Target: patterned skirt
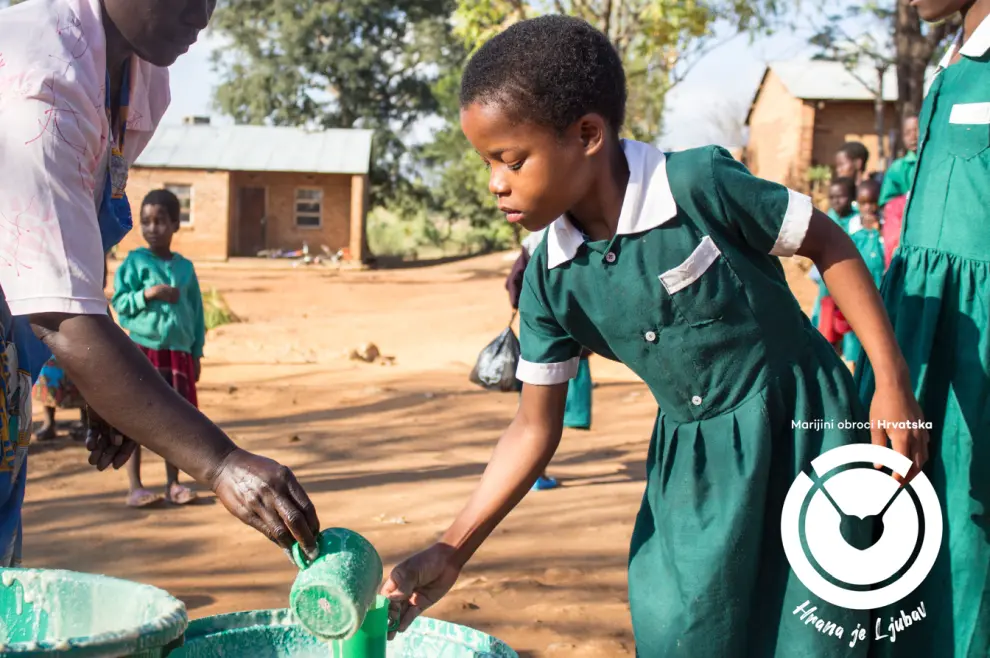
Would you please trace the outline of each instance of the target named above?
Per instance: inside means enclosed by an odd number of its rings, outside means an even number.
[[[196,387],[195,360],[191,354],[178,351],[149,349],[139,345],[139,349],[145,354],[169,385],[194,406],[198,406],[198,401]]]
[[[64,370],[58,365],[53,356],[43,367],[34,389],[34,394],[38,404],[44,407],[63,409],[79,409],[85,407],[85,402],[78,390],[65,374]]]

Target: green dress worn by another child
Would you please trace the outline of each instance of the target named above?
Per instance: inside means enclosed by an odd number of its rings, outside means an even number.
[[[881,188],[878,204],[882,208],[895,197],[905,195],[909,192],[917,163],[918,157],[916,152],[910,151],[904,156],[892,162],[885,174]]]
[[[883,283],[882,294],[926,419],[933,423],[926,472],[940,498],[944,517],[943,545],[933,571],[917,591],[884,614],[884,622],[900,610],[912,610],[923,601],[928,613],[925,622],[907,630],[897,642],[877,645],[877,656],[955,658],[985,658],[990,655],[990,19],[984,21],[961,48],[954,46],[942,62],[921,110],[919,159],[900,244]],[[866,401],[874,390],[873,374],[865,363],[861,384]],[[949,65],[957,50],[962,54],[959,62]]]
[[[878,289],[881,284],[885,270],[885,266],[883,241],[879,230],[871,229],[864,229],[858,217],[849,226],[850,237],[864,261]],[[861,343],[854,333],[850,331],[843,339],[843,355],[845,359],[854,363],[858,361],[863,353]]]
[[[813,326],[818,327],[820,318],[821,306],[822,299],[828,296],[828,291],[827,287],[819,274],[817,274],[817,281],[819,289],[817,298],[813,307],[811,319]],[[858,212],[855,211],[846,216],[840,216],[834,210],[830,209],[826,214],[848,234],[851,227],[859,217]]]
[[[786,493],[799,472],[808,472],[810,461],[831,448],[869,441],[868,432],[824,427],[794,429],[794,420],[867,420],[848,370],[808,321],[788,287],[777,255],[792,255],[802,243],[812,214],[811,199],[776,184],[757,179],[723,149],[711,147],[666,155],[648,145],[629,141],[622,143],[631,173],[614,239],[591,242],[564,216],[552,224],[526,272],[520,306],[522,324],[519,378],[529,385],[564,384],[577,373],[582,345],[605,357],[623,362],[647,382],[659,406],[647,459],[647,486],[632,538],[629,567],[629,597],[638,654],[644,658],[786,658],[866,656],[865,642],[850,650],[848,633],[869,623],[869,613],[836,608],[811,595],[789,568],[781,542],[781,511]],[[823,635],[792,612],[810,599],[820,616],[845,628],[845,641]]]

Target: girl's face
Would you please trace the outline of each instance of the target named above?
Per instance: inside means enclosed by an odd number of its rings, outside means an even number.
[[[216,5],[216,0],[102,0],[105,13],[127,43],[140,58],[162,68],[169,66],[197,40],[198,35],[207,25]]]
[[[846,185],[831,185],[829,192],[829,200],[831,208],[842,217],[849,215],[852,210],[852,198]]]
[[[594,176],[592,157],[601,146],[593,134],[595,128],[581,119],[561,135],[550,129],[531,123],[514,122],[497,105],[473,103],[461,110],[462,131],[490,168],[489,189],[497,198],[499,207],[510,223],[519,223],[529,231],[541,230],[575,206],[591,189]]]
[[[141,229],[142,235],[152,251],[166,251],[170,250],[173,237],[179,228],[178,222],[174,221],[165,207],[160,205],[144,205],[141,210]]]
[[[919,134],[919,120],[914,116],[904,120],[903,127],[903,138],[906,148],[910,151],[916,151],[918,146]]]
[[[917,9],[920,17],[924,20],[930,22],[935,22],[947,19],[973,2],[973,0],[911,0],[910,4]]]
[[[879,229],[879,224],[878,211],[879,213],[878,200],[875,195],[870,191],[861,189],[858,193],[857,199],[862,225],[868,229]]]
[[[859,172],[859,160],[854,161],[843,151],[838,151],[835,157],[834,166],[836,176],[842,178],[855,178]]]

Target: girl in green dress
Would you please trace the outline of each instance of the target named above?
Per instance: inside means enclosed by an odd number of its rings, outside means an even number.
[[[879,645],[880,655],[984,658],[990,654],[990,387],[990,18],[990,0],[916,0],[914,4],[925,21],[942,21],[961,11],[964,29],[941,62],[921,110],[919,156],[899,245],[883,283],[882,294],[898,341],[908,361],[910,381],[928,420],[932,422],[931,461],[925,470],[940,498],[944,520],[943,546],[933,570],[918,590],[896,608],[908,610],[924,601],[929,615],[924,624],[910,630],[910,641]],[[861,383],[865,401],[880,394],[878,368],[864,364]]]
[[[885,270],[884,246],[880,231],[879,210],[880,184],[870,178],[857,185],[857,201],[859,212],[856,218],[851,222],[848,230],[850,237],[860,254],[875,284],[879,289]],[[861,342],[853,332],[847,332],[843,339],[843,357],[848,363],[855,364],[862,353]]]
[[[856,208],[857,185],[853,177],[841,177],[833,180],[829,188],[829,208],[827,216],[831,219],[847,233],[849,233],[851,224],[859,218]],[[810,273],[810,277],[818,283],[819,288],[818,295],[812,310],[811,323],[817,327],[838,352],[842,353],[843,336],[835,331],[835,307],[834,300],[830,298],[828,289],[816,267]],[[823,315],[823,305],[826,311]]]
[[[815,261],[882,377],[872,417],[899,422],[920,420],[920,410],[906,383],[906,369],[875,286],[848,236],[804,196],[753,176],[723,149],[713,147],[668,154],[642,143],[619,139],[627,97],[621,59],[606,37],[582,20],[548,15],[514,25],[484,45],[469,62],[461,82],[462,130],[491,170],[489,184],[508,220],[533,231],[550,226],[525,275],[520,303],[522,403],[515,419],[502,437],[474,495],[438,543],[397,566],[384,587],[403,628],[451,588],[464,564],[501,520],[519,502],[551,458],[559,442],[569,380],[576,374],[582,349],[625,363],[647,382],[659,406],[648,454],[646,491],[633,533],[629,566],[629,597],[637,649],[644,658],[864,656],[867,642],[849,648],[849,633],[870,623],[869,612],[835,608],[809,593],[789,568],[780,539],[783,500],[795,477],[827,449],[870,440],[870,433],[814,423],[795,428],[794,421],[866,421],[850,373],[806,318],[787,286],[777,255],[803,254]],[[926,433],[904,430],[889,433],[895,448],[919,465],[925,461]],[[844,640],[825,636],[793,612],[811,599],[819,616],[845,628]]]

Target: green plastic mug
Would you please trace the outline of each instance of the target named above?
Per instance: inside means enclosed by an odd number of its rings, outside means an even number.
[[[382,582],[383,572],[382,560],[370,542],[356,532],[341,528],[322,530],[318,538],[319,556],[310,562],[297,543],[291,551],[293,559],[300,569],[290,592],[290,607],[302,626],[313,635],[324,640],[349,640],[361,630],[368,611],[377,610],[376,599]],[[387,604],[385,625],[387,630]]]
[[[347,640],[330,642],[330,658],[386,658],[386,647],[388,633],[398,629],[398,619],[394,624],[390,624],[389,617],[389,601],[386,597],[378,595],[372,608],[368,610],[363,623],[358,631],[354,636]]]

